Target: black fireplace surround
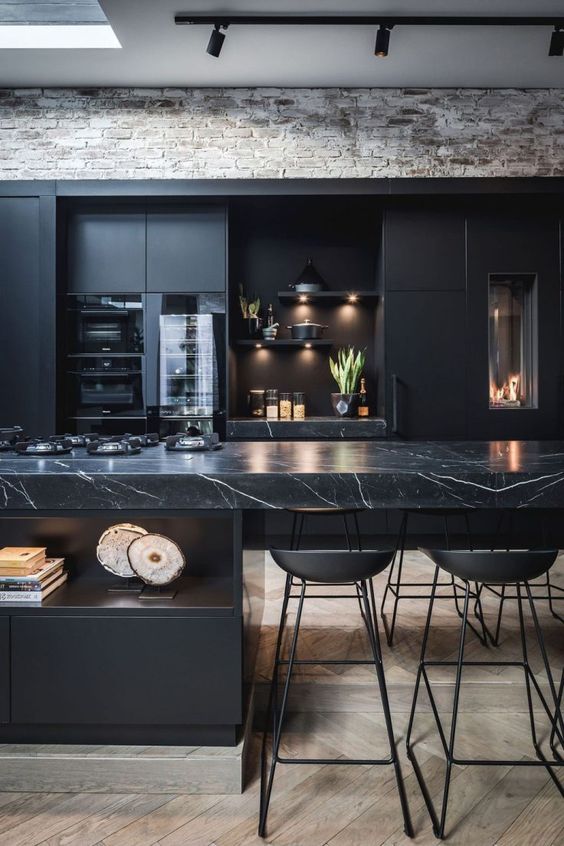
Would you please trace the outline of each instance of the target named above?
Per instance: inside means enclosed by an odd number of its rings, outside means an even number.
[[[48,435],[67,428],[68,391],[62,361],[68,334],[64,304],[70,295],[82,297],[187,293],[224,293],[228,299],[225,356],[228,438],[245,438],[248,390],[258,387],[305,391],[308,425],[279,424],[264,437],[392,437],[444,439],[558,439],[564,432],[562,397],[562,231],[564,216],[564,178],[527,179],[205,180],[76,181],[72,182],[6,181],[0,184],[0,265],[3,326],[0,377],[1,424],[21,424],[30,435]],[[287,325],[307,318],[328,325],[327,338],[335,347],[349,343],[366,348],[366,377],[371,417],[352,435],[350,427],[322,429],[332,413],[328,395],[334,389],[328,367],[330,344],[304,349],[288,344],[257,349],[244,335],[238,301],[240,285],[260,296],[263,310],[271,302],[284,339]],[[310,255],[328,285],[327,297],[303,304],[288,289]],[[261,429],[254,426],[251,437],[261,437]]]

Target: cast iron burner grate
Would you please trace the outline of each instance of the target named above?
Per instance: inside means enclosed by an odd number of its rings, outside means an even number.
[[[131,437],[127,439],[118,439],[114,438],[107,440],[98,440],[87,443],[86,450],[89,455],[103,457],[112,457],[118,455],[135,455],[141,453],[141,443],[139,439]]]
[[[18,455],[33,457],[37,457],[59,455],[63,455],[71,453],[73,446],[72,442],[68,439],[63,438],[59,440],[53,439],[34,439],[26,441],[20,441],[16,442],[13,448]]]

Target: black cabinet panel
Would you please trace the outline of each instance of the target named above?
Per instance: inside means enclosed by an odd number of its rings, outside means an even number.
[[[22,724],[118,724],[135,725],[230,724],[242,722],[241,619],[108,618],[47,618],[13,617],[12,622],[12,722]]]
[[[70,215],[68,223],[68,291],[74,293],[119,293],[132,292],[143,293],[145,289],[145,213],[139,209],[103,209],[79,211]]]
[[[469,399],[469,436],[479,438],[555,438],[561,436],[561,411],[562,355],[560,347],[560,302],[559,225],[555,215],[532,210],[527,213],[517,213],[507,208],[488,212],[474,212],[468,216],[468,324],[472,345],[468,355]],[[538,358],[537,408],[506,408],[489,410],[488,310],[488,290],[490,274],[508,275],[529,274],[535,278]]]
[[[1,321],[0,344],[0,425],[20,424],[29,435],[49,434],[54,425],[54,393],[53,384],[55,361],[54,327],[55,323],[55,286],[53,253],[54,235],[54,205],[47,200],[32,197],[0,198],[0,311]]]
[[[465,289],[465,219],[463,213],[452,209],[440,210],[426,207],[389,210],[386,214],[385,225],[386,286],[388,290],[423,290],[432,291]]]
[[[147,291],[152,292],[224,292],[226,279],[226,214],[224,208],[209,206],[174,210],[151,211],[147,216]]]
[[[8,618],[0,619],[0,723],[8,723],[10,719],[10,662],[9,658],[10,654],[10,621]]]
[[[466,434],[466,387],[465,370],[466,336],[465,292],[391,292],[386,297],[386,320],[388,385],[388,408],[392,408],[393,402],[390,377],[393,373],[397,378],[397,405],[399,434],[411,438],[464,438]]]

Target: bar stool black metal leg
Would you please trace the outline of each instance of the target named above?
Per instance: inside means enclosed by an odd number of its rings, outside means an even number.
[[[342,517],[344,526],[344,530],[347,546],[349,552],[352,551],[352,547],[351,542],[346,515],[347,514],[343,514]]]
[[[298,514],[297,512],[294,512],[293,515],[291,535],[290,545],[290,549],[294,551],[295,545],[297,524]]]
[[[405,512],[402,518],[395,554],[389,572],[386,586],[383,596],[380,610],[387,642],[388,646],[392,646],[395,628],[401,583],[403,564],[403,559],[406,541],[408,524],[408,512]],[[392,617],[390,625],[388,626],[385,610],[385,606],[388,590],[394,598],[393,602]],[[394,584],[393,579],[394,571],[397,563],[397,575]]]
[[[299,513],[299,518],[297,538],[295,550],[299,550],[301,546],[301,542],[303,530],[305,522],[305,513]]]
[[[544,641],[529,583],[525,581],[525,587],[533,620],[537,640],[543,661],[544,667],[548,682],[551,696],[551,705],[550,709],[534,676],[532,677],[538,695],[551,723],[551,727],[562,744],[564,741],[564,719],[554,681],[548,658]],[[560,792],[564,797],[564,788],[550,767],[546,766],[548,771]],[[538,745],[536,749],[539,758],[546,760]]]
[[[287,706],[290,683],[294,664],[300,624],[306,589],[306,582],[302,580],[302,586],[297,611],[293,635],[287,667],[287,672],[279,714],[275,718],[275,723],[270,771],[266,785],[265,784],[266,767],[265,756],[261,762],[261,789],[258,835],[264,838],[266,830],[266,823],[276,765],[278,758],[282,729]],[[273,671],[273,679],[276,674]]]
[[[550,745],[555,757],[562,761],[562,757],[556,746],[556,718],[555,720],[555,724],[553,724],[550,737]],[[564,695],[564,666],[562,670],[561,678],[558,695],[558,707],[561,712]]]
[[[362,551],[362,546],[361,535],[359,525],[358,516],[357,511],[353,512],[353,517],[354,521],[357,540],[357,547],[358,551]]]
[[[365,614],[363,618],[365,622],[373,656],[382,703],[390,750],[390,761],[394,766],[398,791],[403,818],[405,834],[410,838],[414,836],[405,789],[402,777],[400,764],[397,751],[392,722],[378,634],[375,625],[376,614],[375,608],[371,608],[366,581],[362,581],[360,585]],[[371,589],[371,598],[374,593]]]
[[[464,653],[466,626],[468,614],[469,598],[470,593],[468,583],[465,584],[465,593],[463,617],[460,636],[456,676],[454,698],[447,761],[447,767],[444,790],[440,824],[438,829],[434,833],[440,839],[444,838],[452,766],[454,755],[454,750],[460,693]]]

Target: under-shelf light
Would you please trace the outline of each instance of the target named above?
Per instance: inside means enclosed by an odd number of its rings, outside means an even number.
[[[300,303],[307,303],[308,301],[308,296],[305,294],[300,294],[298,299]]]
[[[308,342],[304,344],[304,348],[306,349],[310,349],[312,348],[312,344]]]
[[[358,300],[358,295],[353,293],[352,293],[348,295],[348,302],[351,303],[356,303]]]
[[[256,349],[260,349],[262,348],[262,344],[260,343],[256,343],[255,346]]]

